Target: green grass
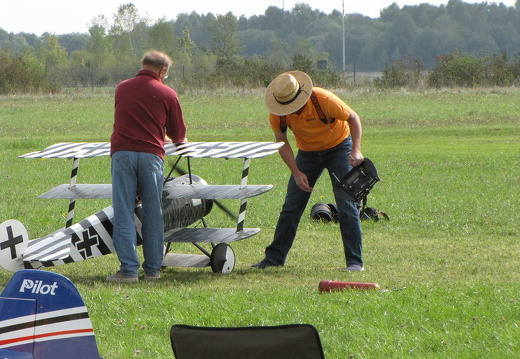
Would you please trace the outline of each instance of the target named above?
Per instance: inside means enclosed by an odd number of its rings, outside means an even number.
[[[251,161],[250,184],[274,184],[272,191],[250,200],[246,226],[263,228],[257,236],[233,245],[238,262],[230,275],[215,275],[208,269],[166,269],[158,282],[123,285],[105,283],[104,278],[118,269],[115,255],[50,269],[69,277],[77,286],[89,309],[101,354],[107,359],[148,358],[173,358],[168,335],[170,326],[176,323],[213,326],[268,325],[309,322],[319,330],[327,359],[360,358],[512,358],[520,355],[520,273],[518,266],[520,247],[520,142],[520,90],[481,90],[402,92],[342,91],[338,93],[360,114],[364,126],[363,153],[376,164],[381,180],[369,195],[369,204],[389,214],[391,221],[363,222],[365,273],[345,273],[341,242],[337,225],[310,222],[308,208],[285,267],[261,271],[249,270],[249,266],[262,258],[264,248],[271,241],[284,194],[288,172],[277,155]],[[37,200],[37,196],[55,186],[67,182],[71,163],[60,159],[26,160],[16,156],[62,141],[108,141],[111,131],[113,106],[111,89],[94,93],[74,93],[54,97],[17,96],[0,98],[0,222],[13,217],[25,223],[32,239],[50,233],[64,224],[67,207],[66,201]],[[273,140],[260,91],[222,92],[214,93],[183,93],[181,98],[191,141]],[[227,184],[240,182],[242,160],[192,160],[193,170],[211,183]],[[81,160],[79,183],[110,182],[109,158]],[[347,280],[379,283],[381,290],[320,293],[317,286],[320,280]],[[111,204],[107,201],[79,201],[76,216],[77,221]],[[310,203],[334,201],[326,174],[315,188]],[[234,224],[214,210],[207,219],[211,226],[229,226]],[[197,253],[191,246],[177,244],[175,251]],[[1,271],[0,284],[6,284],[12,274]],[[228,206],[238,211],[238,201],[225,201]]]

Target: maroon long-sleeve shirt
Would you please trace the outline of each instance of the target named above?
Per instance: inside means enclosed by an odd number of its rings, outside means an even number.
[[[126,151],[145,152],[155,154],[164,159],[164,153],[165,133],[175,142],[182,142],[186,137],[186,126],[177,93],[172,89],[161,82],[159,76],[150,70],[141,70],[136,77],[121,82],[117,87],[115,93],[115,109],[113,133],[111,137],[111,154],[120,151]]]

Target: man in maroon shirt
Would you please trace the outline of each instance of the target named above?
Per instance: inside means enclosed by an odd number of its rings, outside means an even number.
[[[144,260],[142,266],[147,280],[160,278],[160,269],[163,257],[163,246],[164,224],[161,205],[164,176],[164,147],[166,135],[174,142],[186,142],[186,127],[177,93],[163,83],[172,64],[172,60],[164,52],[152,51],[145,54],[142,60],[142,69],[134,78],[123,81],[117,87],[115,93],[115,108],[113,133],[111,137],[112,184],[112,197],[114,212],[113,242],[120,262],[120,270],[115,274],[107,277],[107,281],[118,282],[138,282],[138,271],[140,264],[136,249],[137,241],[134,214],[136,195],[139,195],[142,205],[142,239]]]

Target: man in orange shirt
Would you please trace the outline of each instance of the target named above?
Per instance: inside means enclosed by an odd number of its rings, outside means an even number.
[[[346,175],[352,167],[361,164],[364,159],[360,149],[361,145],[362,128],[359,116],[337,96],[327,90],[313,86],[311,78],[305,73],[300,71],[290,71],[280,75],[269,84],[265,94],[265,104],[270,112],[270,123],[277,141],[286,143],[279,149],[279,154],[291,172],[284,204],[278,220],[273,241],[265,250],[265,258],[251,267],[262,269],[284,265],[289,251],[292,246],[300,220],[308,202],[314,186],[324,169],[327,169],[333,185]],[[356,203],[335,197],[339,213],[339,222],[346,260],[346,271],[360,271],[364,270],[362,255],[362,236],[358,209]],[[295,157],[286,132],[287,127],[292,130],[299,151]]]

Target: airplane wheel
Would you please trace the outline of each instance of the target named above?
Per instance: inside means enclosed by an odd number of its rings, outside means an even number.
[[[228,245],[224,243],[218,243],[213,249],[211,255],[211,268],[214,273],[221,273],[225,274],[230,273],[234,269],[235,261],[235,257],[233,249]]]

